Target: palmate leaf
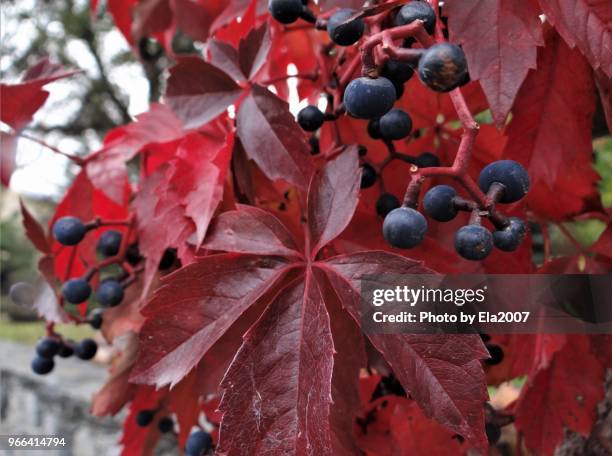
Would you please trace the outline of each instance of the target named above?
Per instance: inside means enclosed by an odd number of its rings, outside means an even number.
[[[243,337],[243,342],[221,383],[223,416],[218,450],[220,454],[280,452],[301,454],[309,448],[317,454],[332,454],[331,445],[339,451],[350,451],[346,418],[330,412],[332,401],[343,404],[350,418],[355,411],[346,400],[356,397],[356,375],[364,360],[363,356],[354,356],[344,344],[346,338],[360,346],[358,303],[359,276],[372,273],[417,274],[431,272],[419,263],[388,252],[374,251],[314,261],[321,248],[340,235],[352,217],[357,202],[359,178],[356,148],[352,148],[327,164],[311,182],[308,197],[309,228],[303,245],[272,215],[262,210],[243,206],[221,215],[213,224],[204,244],[205,248],[238,252],[205,257],[171,275],[144,310],[146,320],[141,335],[141,356],[131,380],[161,385],[178,383],[247,309],[259,301],[266,309]],[[479,360],[487,356],[478,336],[370,336],[371,340],[427,414],[482,448],[484,440],[484,376]],[[351,382],[344,391],[336,382],[340,379]],[[336,364],[348,369],[333,371]]]

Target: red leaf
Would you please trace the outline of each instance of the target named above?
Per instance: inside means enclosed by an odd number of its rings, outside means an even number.
[[[223,396],[219,408],[223,413],[218,450],[218,454],[232,454],[236,452],[244,454],[304,454],[331,455],[329,419],[331,400],[331,383],[333,359],[333,345],[327,312],[319,288],[312,278],[307,276],[305,284],[299,280],[288,286],[277,296],[256,324],[244,337],[244,342],[222,382]]]
[[[238,50],[239,54],[239,62],[242,73],[250,80],[254,77],[264,64],[268,56],[271,46],[270,36],[267,23],[265,23],[258,28],[252,30],[245,38],[241,40]]]
[[[53,270],[53,261],[52,257],[45,256],[40,259],[38,264],[38,268],[46,281],[41,281],[37,283],[33,307],[37,312],[40,317],[49,322],[60,323],[65,323],[70,321],[70,317],[59,304],[54,288],[55,282],[52,278]]]
[[[138,4],[138,0],[108,0],[108,9],[112,16],[117,27],[125,37],[129,44],[134,45],[134,40],[132,34],[132,10],[134,6]]]
[[[249,158],[255,161],[269,179],[282,179],[303,189],[307,188],[313,172],[313,167],[309,147],[302,132],[289,111],[287,103],[283,101],[266,89],[255,85],[247,97],[243,101],[237,114],[237,134],[241,141]]]
[[[245,77],[239,65],[238,58],[238,51],[231,45],[222,41],[211,39],[208,44],[207,49],[210,54],[210,62],[222,70],[237,81],[244,81]]]
[[[311,237],[312,247],[311,251],[313,256],[325,245],[338,236],[348,225],[353,215],[357,205],[360,187],[361,173],[359,167],[357,147],[353,146],[332,161],[328,162],[324,169],[315,175],[310,186],[308,196],[308,220]]]
[[[228,4],[227,0],[200,0],[196,1],[190,0],[173,0],[174,8],[174,14],[179,29],[195,40],[200,41],[207,41],[211,31],[211,27],[222,13]]]
[[[157,290],[152,299],[143,310],[146,321],[140,333],[141,341],[141,353],[132,374],[132,381],[157,385],[176,384],[191,371],[211,347],[218,341],[234,322],[284,274],[286,261],[227,254],[210,256],[179,270],[168,277],[166,284]]]
[[[594,91],[591,70],[579,52],[570,50],[555,32],[550,29],[547,34],[547,46],[539,51],[538,70],[529,74],[518,96],[513,108],[513,119],[507,130],[508,142],[503,156],[520,162],[527,167],[531,181],[531,187],[527,199],[528,206],[540,214],[555,219],[562,218],[580,211],[584,200],[592,195],[597,175],[591,167],[592,146],[591,141],[591,126],[595,105]],[[556,198],[549,198],[553,193]]]
[[[196,226],[196,241],[198,246],[202,243],[212,217],[223,196],[223,187],[233,146],[233,133],[227,136],[226,143],[218,147],[201,135],[193,134],[186,137],[179,147],[176,154],[178,158],[174,172],[173,180],[178,190],[180,200],[185,207],[185,214],[193,220]]]
[[[160,260],[166,248],[173,247],[178,249],[179,259],[183,256],[187,248],[186,241],[194,230],[193,222],[185,216],[184,209],[180,203],[180,198],[175,187],[170,185],[173,172],[172,166],[168,163],[157,170],[143,182],[140,191],[132,202],[132,206],[136,216],[139,245],[139,249],[146,258],[145,269],[145,278],[143,288],[143,296],[147,294]]]
[[[574,336],[562,349],[556,353],[549,367],[539,372],[523,389],[516,408],[516,427],[524,434],[526,446],[538,454],[552,455],[555,449],[563,440],[565,427],[586,436],[590,433],[596,417],[595,407],[604,395],[604,370],[598,360],[589,353],[588,340],[585,336]]]
[[[204,247],[208,249],[251,254],[268,255],[278,255],[301,258],[300,250],[293,236],[277,218],[269,212],[251,206],[239,205],[237,211],[225,212],[216,218],[210,228]]]
[[[464,335],[454,335],[368,334],[369,339],[375,347],[385,358],[404,387],[418,403],[428,417],[432,417],[445,426],[461,435],[478,447],[485,448],[487,444],[484,432],[484,402],[488,399],[480,360],[489,356],[478,336]],[[366,252],[359,254],[336,257],[325,262],[328,277],[347,309],[356,320],[360,322],[360,277],[364,275],[383,274],[409,274],[432,273],[416,262],[385,252]]]
[[[20,130],[31,121],[34,114],[45,102],[49,93],[41,88],[56,80],[70,76],[77,72],[73,71],[64,70],[61,65],[54,64],[45,58],[27,70],[24,74],[20,83],[14,84],[0,84],[0,90],[2,94],[0,98],[0,120],[16,130]]]
[[[146,146],[170,142],[185,135],[182,123],[167,106],[159,104],[152,104],[148,112],[138,115],[135,122],[111,130],[106,136],[103,147],[88,157],[86,168],[89,177],[96,188],[104,192],[115,202],[122,202],[124,197],[124,188],[127,182],[127,163]]]
[[[471,78],[479,81],[488,99],[492,114],[498,127],[502,127],[519,89],[529,69],[536,69],[537,46],[543,46],[542,25],[538,16],[539,12],[533,1],[491,0],[453,0],[444,2],[444,8],[449,20],[448,25],[452,41],[462,45],[466,55]]]
[[[26,207],[20,198],[20,205],[22,217],[22,221],[26,235],[32,244],[43,254],[50,254],[51,250],[47,236],[43,228],[31,214]]]
[[[170,0],[140,0],[137,5],[133,8],[132,13],[133,19],[131,31],[134,38],[139,39],[157,33],[162,32],[171,26],[173,17],[170,2]]]
[[[225,111],[229,105],[234,102],[241,92],[240,87],[223,71],[197,57],[182,57],[170,70],[165,97],[166,102],[184,123],[186,128],[196,128],[206,123]]]
[[[577,47],[587,59],[594,69],[601,69],[608,77],[612,77],[612,30],[610,26],[612,19],[611,7],[608,0],[540,0],[540,4],[547,18],[555,27],[559,33],[571,48]]]
[[[0,131],[0,182],[8,187],[10,183],[10,179],[16,167],[16,162],[17,144],[18,140],[17,136]]]

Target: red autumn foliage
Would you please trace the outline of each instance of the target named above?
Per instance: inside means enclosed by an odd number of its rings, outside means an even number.
[[[346,115],[340,102],[347,83],[368,68],[366,37],[353,47],[333,46],[326,32],[304,21],[284,26],[270,18],[265,0],[196,1],[107,1],[107,9],[134,50],[142,37],[156,38],[172,59],[163,102],[108,133],[101,148],[74,162],[83,167],[58,206],[50,227],[59,217],[70,215],[97,226],[77,247],[60,246],[22,205],[25,233],[43,256],[39,268],[59,299],[40,303],[38,310],[48,321],[86,323],[87,303],[70,312],[58,289],[66,279],[90,274],[94,288],[99,278],[96,238],[112,224],[124,235],[119,254],[102,263],[122,265],[131,286],[122,305],[106,311],[102,331],[109,342],[123,340],[123,350],[113,364],[107,385],[95,396],[92,413],[105,416],[129,407],[122,442],[125,455],[152,454],[160,435],[157,426],[138,427],[134,419],[140,410],[156,409],[154,424],[164,415],[174,415],[182,448],[192,428],[206,420],[218,454],[451,455],[487,451],[486,416],[487,386],[525,375],[528,379],[516,403],[509,406],[523,445],[535,454],[550,455],[563,441],[565,428],[589,436],[596,418],[595,406],[604,396],[604,370],[611,366],[607,336],[523,335],[493,336],[506,355],[498,366],[483,366],[489,353],[478,335],[363,334],[360,330],[360,277],[370,274],[441,273],[597,273],[609,271],[612,260],[612,232],[609,227],[594,245],[572,256],[533,261],[531,237],[514,253],[494,252],[483,262],[459,259],[452,247],[454,233],[468,221],[468,213],[447,224],[431,221],[423,244],[411,250],[397,250],[385,243],[375,206],[382,188],[378,184],[360,191],[361,165],[374,165],[386,191],[414,206],[431,185],[452,181],[483,210],[493,210],[475,181],[482,167],[500,158],[518,161],[527,169],[532,186],[526,198],[505,207],[501,216],[521,216],[545,231],[549,225],[589,216],[610,222],[596,188],[598,177],[592,166],[591,127],[599,93],[605,114],[611,116],[612,39],[610,3],[604,0],[446,1],[439,12],[437,0],[429,1],[439,16],[433,38],[417,23],[415,51],[447,39],[463,46],[472,82],[448,93],[433,92],[414,76],[396,105],[410,113],[416,134],[391,144],[368,136],[367,122]],[[15,141],[49,95],[42,86],[71,74],[45,60],[27,71],[20,84],[2,85],[1,119],[12,131],[2,134],[2,182],[7,184],[15,165]],[[322,92],[327,100],[326,121],[317,136],[319,154],[288,108],[295,95],[316,105]],[[364,11],[367,37],[377,37],[404,1],[394,1]],[[171,44],[176,29],[207,45],[201,55],[175,56]],[[322,21],[337,7],[362,8],[358,0],[322,0],[310,6]],[[371,53],[377,70],[400,43],[381,40]],[[395,378],[406,394],[386,391],[374,397],[382,378]],[[413,160],[425,151],[435,152],[441,167],[425,168]],[[168,249],[175,249],[178,259],[169,271],[157,268]],[[494,122],[476,126],[472,117],[489,109]],[[126,261],[128,246],[136,244],[144,260]],[[287,65],[295,65],[297,93],[288,86]],[[138,163],[138,181],[128,181],[127,162]],[[389,154],[399,158],[387,167]]]

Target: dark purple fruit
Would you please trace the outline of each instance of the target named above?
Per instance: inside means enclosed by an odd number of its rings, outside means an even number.
[[[512,203],[517,201],[524,197],[528,192],[530,183],[528,174],[524,167],[518,162],[511,160],[501,160],[492,163],[483,168],[479,176],[478,182],[479,186],[483,192],[487,193],[493,183],[500,183],[504,187],[502,196],[498,201],[502,203]]]
[[[343,100],[345,106],[349,114],[356,118],[369,119],[379,118],[388,112],[392,107],[396,99],[396,90],[392,82],[386,78],[382,77],[374,79],[366,77],[361,77],[351,81],[347,86],[344,93]]]
[[[58,219],[53,226],[52,233],[55,240],[61,244],[67,246],[72,246],[78,244],[84,237],[87,231],[85,225],[77,217],[66,216]]]
[[[85,302],[90,297],[91,293],[91,288],[87,280],[82,278],[75,278],[67,281],[63,284],[62,289],[62,293],[65,299],[68,303],[75,304],[79,304]]]
[[[377,175],[376,171],[369,163],[364,163],[361,167],[362,171],[360,188],[368,188],[374,185],[375,181],[376,183]]]
[[[383,225],[383,234],[386,241],[393,247],[405,249],[414,247],[421,243],[427,231],[427,223],[423,215],[414,209],[405,207],[401,207],[391,211],[385,218]]]
[[[423,201],[423,207],[428,216],[437,221],[444,222],[452,220],[457,214],[457,209],[455,208],[453,200],[457,195],[455,189],[447,185],[438,185],[431,188],[425,195]]]
[[[467,71],[467,63],[464,52],[459,46],[447,42],[434,45],[427,49],[420,59],[418,67],[419,76],[422,82],[434,91],[443,92],[447,92],[454,89],[464,82]]]
[[[418,19],[424,21],[424,29],[430,34],[432,34],[434,30],[436,21],[436,16],[432,7],[425,1],[412,1],[401,8],[396,15],[395,22],[398,26],[409,24]]]
[[[102,256],[109,257],[117,255],[120,249],[122,238],[122,234],[118,231],[112,230],[103,232],[98,240],[96,247],[96,249]]]
[[[348,46],[357,42],[363,34],[365,27],[364,20],[360,18],[344,23],[357,11],[347,8],[343,8],[334,13],[329,19],[327,23],[327,31],[332,41],[341,46]]]
[[[480,225],[465,225],[456,232],[454,244],[457,252],[464,258],[470,260],[482,260],[489,255],[493,247],[493,241],[491,233],[487,229]]]

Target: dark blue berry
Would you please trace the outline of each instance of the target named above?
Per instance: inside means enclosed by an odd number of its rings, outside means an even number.
[[[376,210],[378,214],[382,217],[386,217],[389,212],[400,207],[400,202],[397,197],[392,194],[388,193],[382,193],[378,199],[376,203]]]
[[[143,427],[150,425],[153,420],[155,412],[154,410],[141,410],[137,413],[136,418],[136,422],[138,426]]]
[[[173,248],[167,248],[164,252],[159,264],[157,268],[161,271],[166,270],[172,267],[176,261],[177,255],[177,250]]]
[[[479,186],[483,192],[487,193],[493,183],[501,183],[504,187],[502,196],[498,201],[502,203],[512,203],[517,201],[524,197],[528,192],[530,183],[528,174],[524,167],[518,162],[511,160],[499,160],[488,165],[481,171],[478,182]]]
[[[126,259],[129,264],[133,266],[137,265],[138,264],[143,260],[143,256],[140,253],[137,243],[133,243],[127,248],[126,255]]]
[[[303,130],[310,132],[318,130],[323,124],[324,120],[324,113],[319,110],[316,106],[312,105],[308,105],[299,112],[297,118],[298,123]]]
[[[9,293],[9,297],[15,304],[28,307],[34,305],[35,296],[35,292],[34,288],[31,284],[24,282],[18,282],[10,286]]]
[[[58,219],[53,226],[52,233],[55,240],[61,244],[67,246],[72,246],[78,244],[84,237],[87,231],[86,227],[81,221],[81,220],[75,217],[66,216]]]
[[[414,247],[422,242],[427,230],[427,223],[423,215],[414,209],[405,207],[401,207],[391,211],[385,218],[383,225],[383,234],[386,241],[393,247],[405,249]]]
[[[36,351],[39,356],[45,358],[53,358],[57,354],[60,349],[61,344],[59,340],[55,338],[51,337],[45,337],[39,341],[36,347]]]
[[[414,72],[413,67],[409,63],[397,60],[390,60],[392,59],[386,61],[383,67],[381,74],[385,77],[392,81],[392,82],[402,84],[406,82],[413,76]]]
[[[347,8],[343,8],[334,13],[329,19],[327,23],[327,31],[331,39],[337,44],[343,46],[348,46],[357,42],[363,34],[365,25],[361,18],[355,19],[349,22],[345,23],[344,22],[357,12],[355,10]]]
[[[94,329],[100,329],[102,325],[103,321],[103,313],[102,309],[95,309],[91,314],[89,318],[89,322],[90,326]]]
[[[425,195],[423,201],[423,206],[426,213],[435,220],[442,222],[446,222],[452,220],[457,214],[457,210],[454,205],[453,199],[457,196],[455,189],[447,185],[438,185],[431,188]]]
[[[522,242],[526,234],[527,230],[525,223],[519,218],[515,217],[511,217],[507,226],[501,230],[495,231],[493,233],[494,246],[503,251],[510,252],[515,251]]]
[[[53,370],[54,366],[54,362],[52,358],[48,358],[37,356],[32,359],[31,365],[32,371],[39,375],[43,375],[47,374]]]
[[[402,110],[394,108],[380,118],[379,122],[381,134],[385,139],[392,140],[398,140],[407,137],[410,133],[412,129],[412,120],[408,114]]]
[[[362,168],[361,183],[361,188],[368,188],[374,185],[375,181],[376,183],[377,175],[376,171],[369,163],[365,163],[360,167]]]
[[[357,118],[368,119],[372,119],[381,117],[391,109],[396,99],[396,90],[392,82],[386,78],[382,77],[374,79],[366,77],[361,77],[351,81],[347,86],[344,93],[343,101],[348,113]]]
[[[92,359],[95,355],[98,347],[96,342],[91,339],[87,338],[80,341],[75,347],[75,352],[78,358],[84,360],[88,360]]]
[[[82,278],[75,278],[67,281],[63,284],[62,289],[62,293],[65,299],[68,303],[75,304],[79,304],[84,302],[90,297],[91,293],[91,288],[87,280]]]
[[[300,16],[304,10],[304,6],[301,0],[270,0],[268,4],[268,8],[272,16],[278,21],[285,24],[289,24],[295,22]]]
[[[425,1],[412,1],[401,8],[396,15],[395,22],[398,26],[409,24],[418,19],[424,21],[424,29],[430,34],[432,34],[434,30],[436,21],[436,16],[432,7]]]
[[[430,152],[424,152],[416,158],[416,165],[420,168],[436,167],[441,166],[438,157],[434,154]]]
[[[113,279],[107,279],[100,283],[99,287],[96,291],[96,297],[97,301],[106,306],[115,306],[121,303],[124,295],[123,287],[121,285],[117,280]]]
[[[440,43],[429,47],[421,57],[418,65],[419,77],[428,87],[435,91],[442,92],[447,92],[454,89],[464,82],[467,71],[467,63],[464,52],[459,46],[449,43]]]
[[[470,260],[481,260],[487,257],[491,252],[493,245],[492,235],[487,229],[480,225],[465,225],[456,232],[454,243],[456,251],[464,258]]]
[[[486,347],[490,354],[490,358],[484,361],[487,365],[496,365],[502,362],[504,355],[503,349],[500,346],[492,344],[487,344]]]
[[[190,434],[188,438],[186,443],[185,450],[186,456],[201,456],[203,455],[212,449],[212,439],[209,433],[202,430],[198,430]]]
[[[70,341],[63,341],[59,350],[58,355],[59,356],[63,358],[67,358],[73,355],[74,353],[74,342]]]
[[[122,239],[122,234],[118,231],[112,230],[103,232],[97,242],[96,248],[98,252],[102,255],[106,257],[110,257],[115,255],[119,252]]]
[[[368,122],[367,130],[369,135],[372,139],[381,139],[382,135],[380,129],[379,119],[373,119]]]
[[[173,430],[174,428],[174,421],[169,417],[164,417],[159,420],[158,424],[158,428],[161,433],[167,433]]]

